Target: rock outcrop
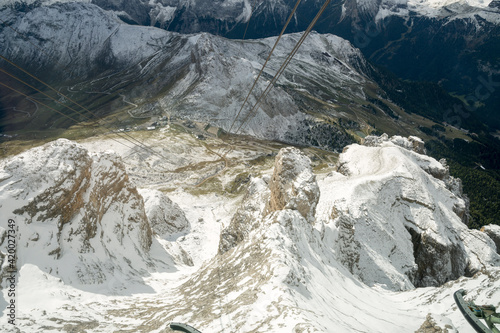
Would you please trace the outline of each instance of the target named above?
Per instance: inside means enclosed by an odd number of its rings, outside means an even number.
[[[3,194],[7,196],[11,194],[16,201],[11,207],[13,213],[26,219],[26,224],[50,223],[57,227],[58,245],[51,252],[60,256],[60,241],[78,239],[72,246],[80,253],[94,252],[91,242],[95,238],[103,240],[115,240],[122,244],[124,236],[128,236],[141,251],[148,251],[151,244],[151,231],[144,210],[142,199],[135,188],[130,182],[124,166],[119,156],[112,153],[92,155],[83,147],[69,140],[61,139],[41,147],[34,149],[15,157],[4,165],[3,169],[10,177],[4,180]],[[122,215],[122,205],[129,207],[131,210],[127,217]],[[109,229],[103,228],[105,215],[108,219],[106,225]],[[111,217],[114,222],[109,222]]]
[[[153,242],[152,231],[144,207],[143,199],[129,179],[121,158],[114,153],[91,154],[83,146],[65,139],[60,139],[0,162],[0,215],[15,220],[18,230],[19,244],[18,265],[33,263],[48,272],[53,272],[67,282],[85,285],[103,283],[110,278],[116,278],[121,274],[135,276],[146,273],[152,262],[149,252]]]
[[[310,223],[314,223],[316,206],[319,199],[319,189],[315,176],[312,172],[310,159],[297,148],[290,147],[281,149],[275,159],[274,172],[270,180],[266,177],[262,178],[253,178],[242,203],[227,228],[222,231],[219,246],[219,253],[224,253],[234,247],[248,236],[251,231],[257,229],[262,222],[263,218],[273,212],[287,209],[297,211]]]
[[[190,224],[185,215],[185,214],[176,203],[172,202],[165,194],[157,190],[140,189],[139,192],[144,199],[145,211],[152,229],[153,233],[162,237],[166,237],[169,235],[189,230]]]
[[[219,246],[219,253],[222,254],[233,248],[247,237],[251,231],[256,229],[259,226],[266,207],[266,203],[269,199],[269,189],[268,184],[264,179],[258,178],[251,178],[247,192],[240,206],[232,218],[228,227],[221,231]]]
[[[380,284],[394,290],[403,290],[418,287],[438,286],[465,275],[471,275],[489,265],[499,265],[500,258],[495,252],[492,242],[475,230],[469,230],[464,223],[468,215],[468,206],[461,191],[460,181],[450,176],[446,164],[422,154],[421,140],[398,137],[389,138],[385,135],[380,137],[367,137],[366,146],[352,145],[346,148],[339,158],[339,173],[333,173],[325,179],[328,186],[322,185],[322,201],[331,201],[329,208],[320,203],[324,221],[334,221],[336,235],[332,240],[340,262],[368,285]]]
[[[281,149],[276,158],[274,168],[274,172],[269,185],[271,193],[267,212],[271,212],[286,209],[298,210],[304,218],[311,223],[313,223],[317,204],[319,199],[319,188],[317,184],[315,175],[312,172],[310,159],[299,150],[292,147]]]
[[[366,136],[363,142],[364,146],[375,147],[380,146],[386,142],[390,142],[396,145],[401,147],[415,152],[421,154],[425,154],[426,152],[425,148],[425,144],[423,140],[419,138],[414,136],[410,136],[406,138],[397,135],[390,137],[385,133],[380,136]]]
[[[469,263],[467,251],[458,237],[449,237],[444,238],[434,232],[428,230],[424,231],[408,227],[407,229],[411,237],[413,248],[413,255],[416,266],[416,270],[407,273],[413,284],[417,287],[439,286],[450,280],[454,280],[471,272],[467,272],[467,267]]]
[[[500,226],[491,224],[481,228],[481,231],[488,235],[493,241],[495,243],[496,247],[496,251],[499,255],[500,253]]]
[[[381,147],[385,144],[391,143],[407,150],[412,151],[422,156],[419,160],[419,164],[422,169],[423,170],[435,178],[443,181],[448,189],[455,195],[462,200],[456,202],[453,210],[460,218],[464,224],[468,225],[470,218],[469,210],[470,202],[468,197],[463,192],[461,179],[450,176],[449,169],[446,159],[441,159],[438,163],[433,159],[426,156],[425,144],[423,140],[417,137],[412,136],[405,138],[398,136],[389,137],[386,133],[380,136],[367,136],[364,141],[364,145],[370,147]]]
[[[431,314],[428,314],[426,318],[426,319],[415,333],[447,333],[448,331],[446,328],[444,329],[439,326],[433,318]]]
[[[459,180],[450,176],[446,163],[421,154],[423,142],[419,138],[384,137],[367,139],[368,146],[350,145],[338,159],[344,174],[333,173],[322,180],[321,199],[318,184],[312,171],[309,158],[296,148],[282,148],[275,160],[273,175],[268,182],[264,179],[253,179],[247,195],[228,227],[222,231],[219,246],[219,253],[223,254],[246,240],[253,231],[258,229],[277,212],[290,211],[296,212],[310,224],[321,227],[325,242],[336,252],[336,260],[346,267],[350,272],[368,285],[381,285],[392,290],[405,290],[417,287],[439,286],[465,275],[471,275],[487,266],[500,264],[500,258],[496,253],[493,243],[486,235],[467,228],[462,219],[468,215]]]

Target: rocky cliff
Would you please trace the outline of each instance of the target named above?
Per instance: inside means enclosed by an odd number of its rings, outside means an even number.
[[[18,242],[17,265],[31,264],[39,266],[42,270],[60,277],[70,285],[97,285],[116,280],[117,288],[127,279],[141,281],[132,277],[148,275],[152,269],[165,269],[172,260],[166,249],[161,260],[149,254],[153,247],[157,252],[161,246],[154,240],[153,235],[180,232],[189,225],[183,213],[165,195],[157,193],[146,193],[146,204],[133,183],[129,180],[122,159],[114,153],[91,154],[80,145],[63,138],[1,162],[0,193],[1,203],[0,207],[1,215],[13,219],[17,227]]]
[[[329,214],[322,217],[335,223],[339,233],[331,240],[335,244],[341,262],[346,263],[351,272],[369,284],[381,284],[391,288],[404,289],[427,286],[437,286],[464,275],[470,276],[488,265],[498,265],[499,260],[491,239],[477,230],[469,230],[464,223],[464,218],[467,214],[466,203],[457,180],[450,176],[446,165],[416,151],[421,152],[420,139],[382,136],[378,138],[370,137],[366,139],[367,146],[348,146],[339,159],[339,170],[343,175],[333,173],[324,180],[333,188],[343,184],[337,191],[331,192]],[[335,243],[336,236],[340,241]]]
[[[161,237],[168,237],[168,236],[176,233],[187,232],[189,231],[190,224],[185,215],[184,211],[182,211],[178,205],[173,202],[163,193],[157,190],[152,190],[142,189],[138,191],[144,200],[147,216],[153,232]]]
[[[276,158],[273,176],[269,179],[255,180],[240,209],[226,229],[222,233],[219,252],[223,253],[243,242],[255,231],[263,228],[263,223],[280,211],[294,211],[322,232],[321,240],[315,240],[332,249],[332,255],[354,275],[369,286],[380,285],[393,290],[407,290],[415,287],[438,286],[465,275],[470,276],[486,267],[500,265],[494,242],[485,234],[475,230],[469,230],[463,220],[467,213],[466,202],[456,179],[450,176],[446,165],[423,154],[423,143],[419,138],[383,137],[367,137],[365,146],[356,145],[348,146],[340,156],[338,166],[340,173],[333,172],[317,184],[315,177],[311,171],[309,159],[298,150],[293,148],[282,149]],[[262,201],[269,202],[263,210]]]
[[[312,171],[310,159],[295,147],[281,149],[275,159],[273,176],[269,179],[263,179],[253,178],[241,205],[233,217],[229,226],[222,230],[219,246],[219,252],[223,253],[233,248],[246,239],[252,231],[262,227],[262,220],[274,212],[286,209],[295,211],[310,223],[314,224],[315,211],[320,195],[316,178]]]

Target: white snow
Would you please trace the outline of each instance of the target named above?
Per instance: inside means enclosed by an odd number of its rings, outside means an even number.
[[[474,22],[476,20],[475,16],[478,15],[484,19],[495,24],[500,23],[500,15],[496,12],[492,11],[488,6],[492,0],[383,0],[374,19],[377,21],[392,15],[400,16],[405,18],[409,17],[409,11],[415,12],[419,15],[434,18],[446,18],[450,20],[467,18]]]
[[[487,7],[492,0],[408,0],[409,5],[413,5],[417,6],[418,5],[433,8],[441,8],[456,3],[466,4],[473,7],[483,8]]]
[[[373,146],[351,145],[339,158],[339,167],[317,176],[319,201],[314,215],[304,218],[292,204],[265,216],[270,169],[252,169],[250,198],[226,193],[223,187],[231,176],[223,174],[210,193],[199,193],[192,188],[213,169],[214,154],[190,134],[167,130],[150,130],[146,140],[163,158],[102,138],[86,140],[81,145],[62,139],[0,162],[0,241],[7,230],[7,220],[14,219],[18,227],[18,326],[24,332],[72,330],[109,331],[164,331],[169,321],[185,321],[207,332],[234,331],[285,331],[386,332],[416,331],[430,313],[439,326],[458,332],[471,331],[467,323],[453,304],[452,292],[464,287],[477,302],[499,305],[500,287],[499,257],[492,240],[480,231],[467,229],[456,212],[465,209],[465,201],[442,180],[447,171],[442,163],[412,151],[421,140],[396,137],[374,141]],[[62,64],[78,61],[78,38],[72,37],[72,30],[93,31],[92,21],[100,24],[89,45],[108,45],[115,61],[134,62],[145,73],[173,39],[185,42],[169,60],[173,67],[188,62],[186,74],[160,102],[167,111],[174,100],[183,105],[179,112],[216,123],[228,129],[240,105],[242,91],[251,84],[275,39],[233,42],[204,34],[185,37],[149,27],[133,29],[98,11],[88,11],[100,17],[99,21],[73,17],[69,28],[48,29],[57,25],[55,9],[46,7],[19,22],[18,30],[28,31],[31,21],[41,20],[40,37],[51,40],[56,32],[69,35],[69,43],[54,48]],[[360,53],[348,42],[336,36],[312,33],[279,83],[305,92],[304,78],[314,80],[333,91],[339,88],[351,97],[363,97],[362,85],[366,79],[358,69],[366,65]],[[442,247],[455,244],[470,269],[477,272],[474,277],[448,281],[453,269],[446,256],[434,261],[443,263],[442,270],[424,282],[442,287],[415,288],[413,276],[418,268],[409,229],[417,230]],[[287,128],[304,119],[284,89],[274,88],[266,104],[243,128],[244,133],[265,137],[270,133],[282,139]],[[237,210],[255,209],[248,213],[256,227],[235,248],[218,255],[220,232],[228,227]],[[285,35],[265,73],[272,76],[300,35]],[[442,7],[456,4],[449,1],[409,1],[407,7],[425,15],[438,15]],[[315,178],[302,163],[293,193],[305,197],[301,191]],[[404,1],[384,1],[378,16],[396,12],[406,16]],[[160,22],[168,21],[176,8],[158,4],[151,16]],[[260,154],[240,146],[228,156],[240,162],[246,154]],[[154,230],[152,220],[173,221],[178,216],[178,223]],[[458,4],[485,8],[488,2],[463,0]],[[247,20],[251,11],[247,0],[239,19]],[[1,310],[9,299],[5,287],[0,294]],[[372,1],[359,2],[365,10],[376,10]],[[10,329],[3,311],[0,328]],[[97,47],[85,51],[95,58],[99,54]],[[268,82],[261,80],[255,90],[262,91]],[[0,250],[5,255],[7,242],[1,241]],[[210,165],[202,170],[193,167],[204,164]],[[192,94],[181,99],[188,87]],[[281,110],[273,110],[271,105],[282,105]],[[96,224],[86,223],[101,215]]]
[[[149,4],[151,8],[149,13],[151,20],[151,25],[154,26],[157,22],[162,25],[169,21],[171,21],[173,18],[177,9],[177,7],[168,6],[164,6],[161,2],[155,2],[155,0],[149,0]]]
[[[51,245],[51,222],[34,222],[25,226],[22,218],[12,210],[26,204],[34,194],[47,190],[53,183],[82,168],[72,160],[84,155],[96,164],[91,186],[97,186],[100,173],[115,171],[116,154],[98,152],[99,141],[88,141],[85,147],[93,147],[95,153],[89,153],[82,146],[66,141],[58,141],[0,163],[1,216],[15,219],[19,226],[19,239],[24,246],[18,249],[18,328],[25,332],[60,330],[64,327],[98,332],[124,330],[163,331],[171,320],[186,322],[205,332],[238,331],[290,332],[295,330],[349,332],[412,332],[419,328],[429,313],[439,326],[453,332],[472,332],[468,324],[454,305],[452,292],[465,288],[477,303],[490,303],[499,306],[500,280],[499,258],[490,239],[481,231],[469,231],[453,211],[453,205],[462,200],[447,189],[443,181],[434,177],[446,171],[443,165],[429,157],[412,152],[408,140],[396,137],[367,146],[351,145],[340,157],[341,171],[317,175],[320,194],[314,224],[309,223],[294,207],[276,211],[266,216],[255,216],[258,226],[240,244],[222,255],[217,254],[220,233],[242,202],[241,197],[218,193],[194,194],[181,187],[167,195],[184,213],[191,227],[181,233],[154,239],[148,253],[134,254],[132,239],[104,247],[94,241],[95,257],[103,262],[70,252],[77,244],[64,243],[60,260],[47,255],[44,247]],[[413,247],[405,225],[409,223],[418,226],[440,241],[462,243],[472,266],[483,271],[471,277],[448,282],[441,287],[414,288],[405,273],[413,266]],[[136,214],[137,209],[118,202],[102,222],[103,233],[110,234],[115,217]],[[145,198],[144,212],[151,216],[153,207],[161,205],[161,195],[148,186],[140,192]],[[353,247],[341,247],[346,230],[342,223],[353,223]],[[255,200],[261,200],[269,175],[262,180],[253,179]],[[85,282],[72,278],[70,273],[79,262],[86,263]],[[360,257],[351,269],[343,255],[344,250]],[[117,149],[127,163],[137,163],[127,149]],[[168,131],[150,143],[170,142]],[[105,265],[114,265],[115,273],[123,272],[113,277],[106,273]],[[0,294],[0,305],[9,300],[5,288]],[[119,256],[132,258],[133,271]],[[5,332],[10,327],[3,315],[0,325]],[[125,280],[127,275],[135,271],[134,283]],[[151,258],[148,266],[140,262],[140,256]],[[6,220],[1,220],[1,232],[7,228]],[[117,257],[106,262],[109,253]],[[187,256],[192,260],[191,266],[185,263]],[[109,149],[110,145],[103,141],[100,145]]]
[[[91,0],[42,0],[40,4],[47,6],[58,3],[78,2],[85,3],[90,3],[93,1]],[[13,5],[16,3],[20,3],[21,2],[27,5],[32,5],[38,1],[39,0],[25,0],[21,1],[17,0],[3,0],[0,5],[0,9],[1,7]]]

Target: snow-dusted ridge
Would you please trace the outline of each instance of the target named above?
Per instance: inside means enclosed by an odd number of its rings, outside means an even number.
[[[369,285],[385,285],[391,289],[407,289],[416,286],[436,286],[467,274],[473,274],[487,265],[499,265],[499,258],[490,239],[480,232],[468,229],[461,219],[466,215],[466,205],[459,190],[461,186],[448,173],[446,166],[426,156],[401,147],[413,147],[412,143],[402,138],[393,138],[391,142],[387,138],[371,147],[361,146],[351,146],[344,151],[339,160],[343,176],[335,173],[325,179],[329,186],[337,189],[327,200],[328,204],[323,207],[323,216],[338,215],[337,226],[342,234],[339,251],[342,262],[348,263],[350,270]],[[477,248],[483,248],[482,257],[477,257]]]
[[[235,24],[247,22],[251,15],[275,16],[275,19],[282,19],[293,6],[294,1],[261,0],[256,2],[245,0],[226,1],[219,3],[215,3],[204,0],[189,0],[165,1],[151,0],[147,1],[139,0],[132,1],[128,6],[124,6],[112,0],[91,1],[87,0],[44,0],[40,1],[32,0],[25,1],[13,0],[5,0],[0,8],[22,3],[29,6],[34,6],[38,5],[47,6],[59,3],[77,2],[82,3],[93,3],[113,14],[127,20],[141,24],[148,22],[152,26],[167,28],[175,20],[194,20],[191,22],[177,23],[182,32],[200,32],[200,29],[220,29],[223,34],[229,32]],[[381,18],[394,15],[408,17],[415,13],[422,16],[438,18],[448,17],[463,18],[478,15],[494,23],[498,24],[498,13],[489,6],[492,0],[345,0],[343,4],[343,12],[348,8],[356,8],[355,15],[367,13],[371,16]],[[202,25],[200,18],[207,20],[219,20],[226,23],[226,27],[217,27],[216,23]],[[316,2],[312,6],[320,6],[322,2]],[[183,11],[187,11],[189,15],[184,15]],[[489,15],[488,13],[496,13],[497,15]],[[191,23],[191,27],[185,25]]]
[[[183,49],[179,44],[185,42],[185,38],[177,38],[178,43],[154,29],[142,29],[138,26],[124,28],[124,22],[135,22],[141,25],[154,25],[163,29],[185,33],[209,32],[213,34],[241,38],[249,12],[250,1],[166,0],[138,0],[132,1],[96,0],[91,3],[75,1],[41,1],[42,5],[36,8],[20,8],[16,12],[4,7],[1,14],[6,23],[29,37],[19,38],[9,29],[0,27],[0,43],[8,53],[7,57],[19,61],[30,70],[60,83],[67,79],[90,80],[79,86],[74,86],[75,82],[67,83],[75,94],[86,92],[109,94],[117,93],[126,95],[131,104],[120,98],[127,105],[139,105],[141,114],[179,108],[184,110],[205,109],[206,105],[196,105],[196,101],[205,101],[210,107],[208,118],[216,124],[227,129],[231,122],[225,113],[214,117],[215,110],[222,107],[233,114],[245,97],[236,87],[227,94],[206,90],[222,79],[231,87],[240,84],[247,88],[266,55],[259,54],[259,60],[240,61],[257,48],[246,48],[250,43],[235,43],[241,50],[233,54],[214,48],[212,52],[219,55],[213,59],[220,67],[207,63],[194,51],[198,44],[189,42]],[[447,90],[467,95],[469,86],[474,86],[477,82],[464,82],[469,78],[494,74],[495,51],[478,52],[495,44],[500,16],[497,1],[405,0],[342,0],[339,6],[330,6],[317,27],[318,31],[334,32],[348,38],[373,60],[407,79],[441,82]],[[283,101],[283,110],[289,110],[291,97],[300,97],[306,93],[327,102],[343,101],[348,96],[347,106],[360,95],[357,86],[369,84],[352,75],[348,81],[331,69],[323,73],[317,71],[318,60],[313,68],[314,78],[304,77],[301,71],[293,73],[283,83],[294,90],[280,91],[278,96],[270,96],[271,103],[263,106],[267,114],[278,114],[269,104]],[[260,1],[252,2],[254,10],[248,38],[278,34],[295,1],[287,0]],[[274,139],[282,140],[286,135],[282,129],[289,126],[299,130],[305,121],[295,113],[291,116],[279,114],[265,130],[268,138],[270,133],[278,132]],[[322,1],[311,0],[301,6],[288,31],[303,31]],[[166,49],[186,51],[173,67],[165,66],[170,55]],[[228,69],[233,66],[244,71],[239,78],[229,71],[212,73],[203,69]],[[246,133],[259,135],[260,128],[251,123]],[[48,60],[29,41],[49,52]],[[328,77],[337,77],[323,89],[318,82],[325,83]],[[449,64],[443,71],[428,64]],[[405,49],[409,56],[415,55],[415,63],[406,61]],[[259,113],[260,123],[270,123],[267,117]],[[176,78],[184,78],[182,85],[173,86]],[[191,95],[185,91],[194,86],[198,89]],[[155,96],[155,91],[164,95],[170,89],[171,96]],[[326,51],[345,64],[350,62]],[[214,67],[194,66],[190,61]],[[460,38],[460,44],[455,43],[455,32]],[[126,46],[129,39],[133,41],[129,50]],[[435,30],[439,32],[439,38],[433,38]],[[364,75],[362,70],[354,68],[358,74]],[[172,73],[169,78],[160,74]],[[143,71],[137,67],[147,65]],[[305,143],[288,140],[294,144]],[[112,47],[119,49],[116,55]],[[175,103],[180,96],[181,104]],[[69,9],[75,12],[68,16]],[[470,51],[460,52],[465,47]],[[63,78],[56,73],[65,73]],[[165,103],[173,98],[175,102]]]
[[[18,226],[19,311],[18,326],[24,333],[43,329],[86,328],[96,332],[128,329],[155,332],[164,331],[171,320],[189,323],[205,332],[233,331],[246,332],[259,331],[282,332],[298,331],[379,332],[416,331],[426,319],[453,332],[467,332],[468,324],[453,304],[452,292],[460,288],[466,288],[477,302],[498,304],[500,293],[500,259],[494,241],[485,233],[468,229],[462,221],[467,212],[458,181],[450,177],[444,164],[422,154],[422,142],[418,138],[368,138],[366,145],[350,145],[340,155],[338,164],[328,172],[314,175],[307,157],[297,148],[282,149],[276,158],[275,169],[251,178],[248,193],[239,200],[225,194],[196,194],[180,188],[166,196],[149,188],[137,191],[127,175],[124,164],[131,162],[111,153],[91,153],[81,145],[67,140],[58,140],[0,162],[0,214],[15,220]],[[196,229],[211,233],[209,238],[195,236]],[[2,305],[8,298],[3,289],[0,299]],[[8,223],[4,219],[0,224],[2,234]],[[6,253],[5,241],[0,251]]]
[[[299,33],[284,36],[236,122],[232,126],[246,96],[276,39],[275,37],[258,40],[231,40],[206,33],[183,35],[156,28],[124,24],[117,17],[94,4],[71,2],[38,7],[26,12],[19,12],[9,9],[1,10],[8,24],[26,36],[20,36],[7,27],[0,27],[0,44],[5,45],[5,55],[80,103],[85,106],[89,98],[97,101],[92,105],[94,114],[105,116],[112,112],[128,112],[132,118],[157,117],[175,117],[204,122],[234,132],[242,125],[239,132],[263,139],[278,140],[292,144],[311,145],[330,150],[339,151],[361,132],[369,132],[371,127],[383,127],[386,131],[396,133],[401,127],[410,128],[414,126],[402,109],[387,98],[388,94],[373,79],[377,71],[350,42],[334,35],[311,33],[285,72],[258,109],[246,119],[252,107],[299,38]]]
[[[161,250],[161,246],[152,236],[157,229],[158,222],[149,215],[154,224],[151,229],[142,198],[129,180],[121,159],[115,153],[92,154],[76,143],[62,139],[41,147],[33,149],[12,159],[2,162],[1,202],[0,207],[1,215],[16,221],[18,236],[18,268],[28,264],[36,265],[43,271],[61,278],[66,284],[96,291],[103,289],[105,293],[117,293],[131,285],[143,285],[141,276],[150,274],[151,269],[172,270],[174,259],[166,252],[160,256],[150,255]],[[163,208],[156,205],[168,206],[168,202],[151,202],[147,208],[148,213]],[[169,222],[179,231],[186,227],[186,223],[171,218]],[[168,231],[173,231],[172,227],[163,232],[163,236]]]
[[[132,117],[163,116],[168,115],[206,122],[229,130],[275,41],[275,37],[260,40],[236,41],[204,33],[191,35],[182,35],[151,27],[125,25],[115,17],[92,4],[66,3],[36,8],[26,13],[19,13],[5,8],[3,12],[14,29],[28,36],[27,40],[10,29],[4,28],[0,37],[0,43],[5,44],[6,57],[13,59],[40,77],[49,76],[70,96],[99,98],[110,94],[109,104],[101,108],[109,111],[121,106],[136,106],[128,111]],[[336,115],[337,109],[365,97],[365,86],[373,83],[366,75],[370,67],[360,52],[349,42],[337,36],[312,33],[304,43],[285,73],[257,110],[243,125],[239,132],[262,138],[306,144],[307,128],[317,125],[322,128],[312,131],[318,146],[338,150],[352,139],[338,126],[320,121],[310,115],[310,106],[303,106],[305,98],[320,101],[319,108]],[[232,130],[237,130],[301,35],[291,34],[283,37],[267,67]],[[41,53],[39,47],[47,51]]]
[[[219,20],[225,22],[226,27],[220,27],[224,30],[231,30],[227,26],[233,26],[238,23],[248,21],[252,12],[252,7],[249,0],[240,0],[216,2],[201,0],[170,0],[166,1],[152,0],[132,0],[125,3],[113,0],[21,0],[5,0],[0,5],[0,9],[5,7],[34,8],[42,6],[50,6],[54,4],[77,3],[94,4],[100,7],[124,21],[166,28],[176,19],[182,19],[182,15],[183,11],[187,11],[198,20],[191,22],[186,22],[186,24],[194,23],[192,27],[184,26],[183,29],[193,32],[200,32],[199,29],[202,24],[197,18]]]

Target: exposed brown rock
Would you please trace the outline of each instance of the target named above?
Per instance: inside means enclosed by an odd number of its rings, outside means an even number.
[[[435,321],[432,317],[431,314],[428,314],[425,321],[424,322],[421,326],[415,333],[447,333],[449,329],[439,327]]]
[[[93,252],[91,240],[99,237],[105,245],[111,239],[117,239],[120,245],[127,234],[138,244],[142,251],[148,251],[152,243],[152,233],[145,213],[142,198],[128,178],[124,165],[118,155],[110,153],[91,155],[85,148],[68,140],[61,139],[36,149],[29,155],[21,155],[6,165],[6,170],[11,172],[25,173],[34,180],[25,187],[25,191],[39,192],[24,206],[15,210],[15,214],[24,215],[29,223],[39,222],[56,224],[57,232],[57,244],[67,241],[81,253]],[[104,216],[113,209],[118,215],[122,215],[120,224],[115,217],[114,222],[104,221]],[[51,250],[49,254],[58,257],[63,254],[58,246],[55,250]],[[120,212],[122,205],[132,208],[128,213]],[[103,223],[115,223],[115,225],[103,227]],[[43,188],[50,185],[40,192],[39,187]],[[79,242],[73,242],[77,237]]]
[[[288,147],[280,150],[275,160],[274,172],[269,185],[271,192],[268,208],[268,212],[276,211],[286,209],[298,210],[304,218],[311,223],[313,222],[316,208],[319,198],[319,188],[317,184],[315,175],[312,172],[310,159],[299,150],[292,147]]]

